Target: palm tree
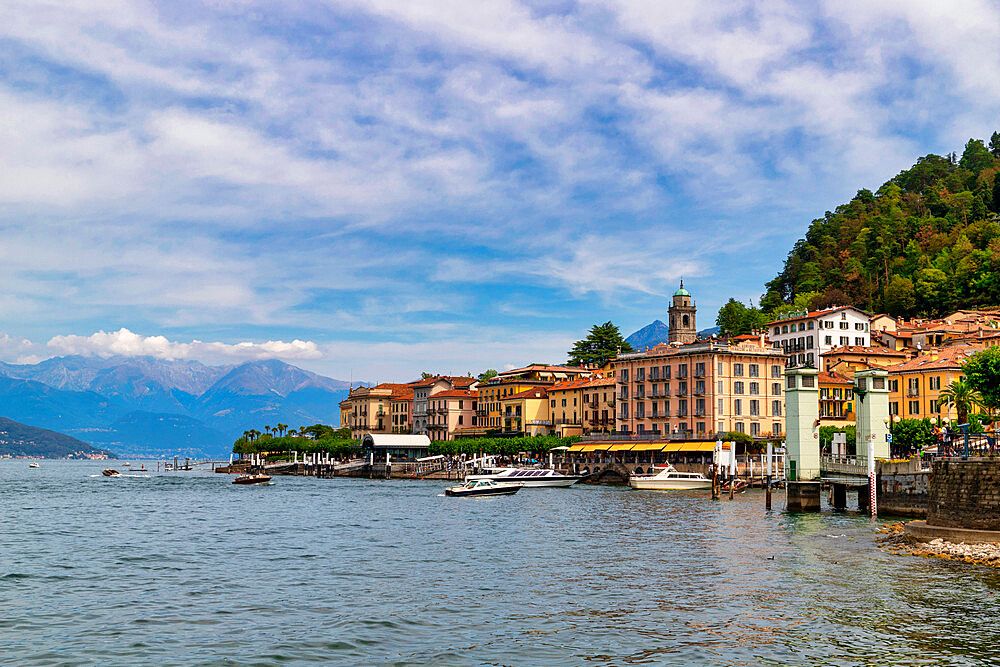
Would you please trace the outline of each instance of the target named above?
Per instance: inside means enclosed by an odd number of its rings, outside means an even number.
[[[271,435],[272,431],[272,427],[269,425],[265,425],[264,429],[267,434],[270,435]]]
[[[288,430],[288,425],[286,424],[278,423],[276,426],[275,430],[279,433],[279,436],[283,436],[284,433],[287,428]]]
[[[967,379],[963,378],[951,382],[939,395],[939,403],[943,406],[955,406],[960,424],[968,423],[969,412],[978,404],[982,403],[982,396],[968,383]]]

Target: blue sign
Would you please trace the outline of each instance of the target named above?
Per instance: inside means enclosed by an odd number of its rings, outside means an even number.
[[[892,434],[890,433],[888,434],[886,434],[886,439],[887,443],[891,443],[892,441]]]

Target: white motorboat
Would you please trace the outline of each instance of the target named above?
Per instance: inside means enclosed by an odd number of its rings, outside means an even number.
[[[37,462],[33,462],[29,464],[29,468],[40,468],[40,464]]]
[[[468,496],[485,496],[512,495],[522,488],[522,484],[508,483],[497,483],[490,480],[468,480],[464,484],[445,489],[445,495],[461,497]]]
[[[525,487],[568,487],[580,480],[583,476],[566,475],[550,469],[503,467],[505,468],[488,468],[486,473],[466,476],[466,481],[490,480],[496,482],[515,482]]]
[[[670,490],[710,489],[713,481],[700,473],[679,472],[671,465],[664,466],[657,466],[653,469],[659,471],[654,474],[630,475],[628,484],[634,489]]]

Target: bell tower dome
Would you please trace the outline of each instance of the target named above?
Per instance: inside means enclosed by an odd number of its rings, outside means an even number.
[[[689,292],[684,287],[682,279],[679,288],[672,297],[672,303],[668,309],[669,323],[668,342],[673,343],[687,343],[694,342],[697,338],[696,313],[696,307]]]

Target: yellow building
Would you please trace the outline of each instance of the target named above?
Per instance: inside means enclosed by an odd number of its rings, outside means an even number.
[[[890,415],[908,419],[936,418],[953,420],[958,416],[954,406],[942,407],[939,401],[939,393],[952,382],[964,377],[961,367],[967,357],[980,350],[980,346],[949,346],[930,349],[908,361],[889,367],[889,405]]]
[[[584,431],[584,416],[585,408],[583,398],[584,389],[589,382],[589,379],[578,379],[561,382],[553,385],[547,389],[549,404],[549,413],[555,433],[563,437],[578,435],[582,435]]]
[[[502,411],[502,430],[507,433],[521,433],[528,436],[553,434],[553,425],[549,408],[549,402],[546,389],[535,387],[514,394],[501,399]]]
[[[366,433],[392,433],[391,405],[392,400],[412,391],[411,384],[384,383],[371,387],[360,387],[350,390],[348,397],[340,403],[342,427],[350,428],[352,438],[360,440]]]
[[[408,389],[403,393],[393,397],[390,401],[391,425],[392,433],[407,434],[412,433],[412,410],[414,394],[413,389]]]
[[[533,364],[526,367],[502,372],[495,377],[478,385],[477,392],[476,428],[463,429],[463,436],[484,435],[491,431],[506,431],[503,400],[507,398],[531,389],[546,389],[557,383],[589,376],[593,370],[567,366],[551,366],[540,364]]]

